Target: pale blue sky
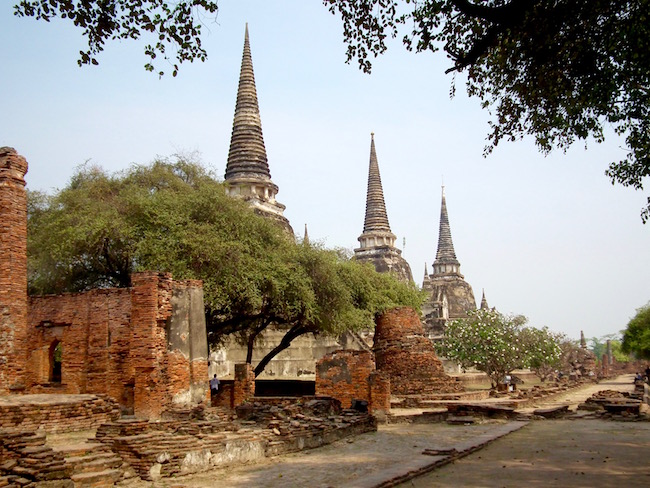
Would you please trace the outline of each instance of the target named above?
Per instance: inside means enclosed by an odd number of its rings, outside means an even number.
[[[63,187],[77,166],[89,159],[112,171],[178,152],[200,151],[203,161],[222,177],[226,162],[243,44],[244,24],[248,22],[264,135],[273,181],[281,188],[277,199],[287,206],[286,215],[299,235],[307,222],[311,239],[322,240],[327,246],[356,247],[364,217],[370,134],[374,132],[389,219],[400,244],[406,239],[405,255],[420,285],[425,261],[430,269],[436,250],[443,174],[454,245],[466,279],[473,287],[478,301],[484,287],[489,303],[503,312],[526,314],[534,326],[547,326],[577,339],[582,328],[588,337],[620,331],[636,310],[650,299],[650,225],[642,225],[639,216],[646,194],[612,185],[603,174],[609,162],[625,155],[614,137],[603,144],[577,145],[566,154],[539,155],[531,141],[504,144],[487,158],[481,157],[489,119],[476,100],[468,100],[459,78],[456,98],[449,100],[451,77],[443,72],[450,64],[443,54],[409,54],[395,41],[387,54],[375,61],[372,76],[362,74],[355,65],[346,65],[340,22],[317,0],[221,0],[217,23],[207,23],[203,42],[210,56],[206,62],[183,65],[176,79],[167,74],[162,80],[144,70],[144,41],[108,44],[98,67],[77,67],[75,54],[86,45],[77,30],[60,21],[47,23],[13,17],[9,0],[0,5],[0,99],[3,116],[0,120],[0,144],[14,147],[29,160],[28,187],[43,190]]]

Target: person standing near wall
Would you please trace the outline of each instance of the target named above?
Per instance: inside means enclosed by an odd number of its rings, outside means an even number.
[[[209,380],[210,385],[211,395],[214,396],[217,394],[219,387],[220,382],[218,378],[217,379],[217,374],[214,374],[213,378]]]

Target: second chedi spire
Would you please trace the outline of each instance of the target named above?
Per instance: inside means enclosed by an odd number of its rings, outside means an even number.
[[[371,142],[366,207],[363,231],[359,237],[360,247],[354,250],[355,254],[355,259],[372,263],[378,272],[393,272],[399,279],[409,282],[413,281],[410,266],[401,256],[401,251],[395,247],[396,237],[391,231],[387,215],[375,146],[374,133],[371,133]]]

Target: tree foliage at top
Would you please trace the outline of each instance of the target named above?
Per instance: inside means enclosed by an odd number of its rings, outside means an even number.
[[[622,352],[634,354],[639,359],[650,359],[650,302],[644,306],[638,309],[636,314],[629,322],[626,329],[623,331]]]
[[[40,19],[48,22],[55,18],[67,19],[83,31],[83,36],[88,40],[88,51],[80,51],[79,65],[98,64],[96,56],[103,51],[105,43],[112,40],[136,40],[148,32],[155,41],[145,46],[145,55],[150,59],[144,66],[149,71],[154,71],[156,61],[159,55],[173,67],[172,74],[176,76],[180,64],[186,61],[200,60],[205,61],[207,54],[201,43],[202,17],[203,12],[216,15],[218,8],[216,0],[24,0],[14,6],[15,15]],[[165,72],[160,68],[158,73],[161,77]],[[170,56],[169,51],[175,52]]]
[[[627,153],[626,158],[611,163],[606,173],[613,182],[643,190],[644,181],[650,174],[650,53],[647,40],[650,36],[650,0],[328,0],[322,1],[342,19],[348,60],[357,60],[361,69],[367,72],[371,71],[371,58],[386,52],[388,39],[406,31],[403,40],[408,49],[420,52],[444,50],[453,64],[446,72],[464,72],[467,76],[467,89],[470,96],[478,97],[491,114],[488,154],[502,140],[515,140],[531,134],[542,152],[547,153],[556,147],[564,150],[577,140],[604,141],[604,128],[609,127],[625,138]],[[650,197],[641,214],[644,223],[650,218]]]
[[[96,287],[129,286],[133,271],[149,270],[171,272],[176,279],[203,279],[209,341],[214,344],[228,334],[236,334],[249,349],[248,358],[250,363],[255,342],[271,324],[281,326],[285,334],[280,345],[256,365],[256,375],[278,353],[289,346],[296,337],[310,333],[336,336],[345,331],[373,327],[375,315],[388,308],[404,305],[419,309],[423,297],[415,287],[400,283],[391,276],[378,274],[372,267],[351,261],[341,253],[307,245],[298,245],[276,224],[255,214],[245,203],[227,196],[223,186],[199,165],[184,160],[156,162],[149,166],[135,166],[122,174],[111,175],[96,167],[86,166],[77,171],[66,188],[51,196],[28,192],[28,277],[30,293],[38,294],[88,290]]]

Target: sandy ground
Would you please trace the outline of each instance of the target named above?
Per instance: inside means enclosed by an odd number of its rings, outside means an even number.
[[[528,423],[497,421],[476,425],[418,424],[401,424],[381,425],[378,432],[365,434],[317,449],[271,459],[259,464],[218,469],[208,472],[162,480],[154,483],[138,482],[137,487],[184,487],[193,488],[213,486],[239,488],[307,487],[312,488],[346,487],[370,488],[383,485],[407,473],[425,469],[443,457],[422,454],[424,450],[439,450],[455,448],[460,451],[494,441],[475,453],[400,485],[404,487],[464,487],[524,487],[579,486],[624,488],[650,485],[650,464],[646,461],[650,455],[650,422],[619,422],[595,420],[543,420]],[[539,405],[568,404],[574,408],[595,392],[608,389],[627,391],[632,389],[631,377],[626,376],[594,385],[589,385]]]

